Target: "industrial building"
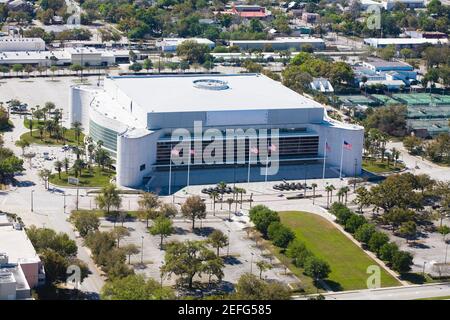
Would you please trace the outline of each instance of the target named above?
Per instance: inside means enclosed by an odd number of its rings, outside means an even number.
[[[278,159],[271,159],[271,163],[277,162],[281,168],[284,164],[322,163],[324,159],[324,150],[326,143],[331,150],[326,155],[327,166],[340,167],[342,174],[349,175],[359,174],[361,169],[361,153],[363,141],[363,127],[345,124],[329,119],[324,106],[291,90],[280,83],[260,74],[216,74],[184,75],[125,76],[105,78],[104,87],[73,86],[71,90],[69,122],[80,121],[88,134],[96,141],[103,140],[103,147],[114,156],[117,174],[116,181],[118,185],[132,187],[156,184],[157,188],[165,189],[169,181],[157,181],[158,172],[174,169],[186,172],[191,164],[196,171],[195,178],[200,179],[203,174],[205,184],[209,175],[205,173],[208,168],[219,168],[217,179],[221,179],[226,168],[249,165],[250,152],[254,147],[258,148],[256,157],[265,163],[269,152],[261,141],[251,142],[254,138],[259,139],[266,135],[267,141],[278,140]],[[172,158],[172,152],[180,142],[179,136],[173,136],[179,129],[189,136],[181,139],[194,147],[195,155],[182,150],[183,164],[175,164]],[[220,149],[227,157],[215,153],[214,162],[208,162],[201,158],[208,148],[211,130],[215,132],[215,140],[227,144]],[[250,129],[258,131],[252,136],[234,134],[228,135],[229,130],[244,131]],[[352,146],[351,150],[340,153],[344,142]],[[273,179],[282,179],[274,175]],[[242,153],[244,158],[238,159]]]
[[[87,66],[108,66],[115,65],[119,63],[125,63],[129,62],[129,50],[114,50],[116,49],[106,50],[98,49],[90,47],[81,47],[79,48],[68,48],[50,51],[22,51],[0,52],[0,64],[5,65],[12,65],[17,64],[39,66],[50,66],[54,65],[59,66],[67,66],[73,64],[79,64]]]
[[[40,38],[30,38],[8,37],[0,37],[0,52],[23,51],[40,51],[45,50],[46,46],[44,40]]]
[[[0,213],[0,300],[8,300],[31,299],[31,289],[37,286],[45,283],[45,273],[42,263],[33,246],[27,236],[24,230],[10,222],[4,213]]]
[[[405,48],[409,48],[413,49],[426,44],[435,45],[445,45],[448,43],[448,39],[442,38],[443,39],[423,38],[365,38],[364,43],[371,46],[375,48],[383,48],[392,45],[398,50]]]
[[[323,50],[325,47],[325,43],[323,39],[312,37],[280,37],[272,40],[236,40],[230,41],[230,46],[236,46],[243,50],[262,50],[266,49],[277,50],[296,50],[300,51],[306,46],[311,46],[315,50]]]
[[[206,45],[209,49],[213,49],[215,47],[215,43],[205,38],[164,38],[160,41],[157,41],[155,45],[157,48],[164,52],[172,52],[176,51],[177,47],[182,43],[185,41],[193,41],[199,44],[201,44]]]

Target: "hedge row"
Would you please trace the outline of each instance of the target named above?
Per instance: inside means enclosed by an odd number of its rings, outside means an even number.
[[[263,205],[257,205],[251,209],[249,213],[250,219],[254,224],[257,230],[260,231],[264,238],[271,240],[274,245],[283,249],[285,249],[285,253],[296,267],[303,268],[306,275],[311,277],[316,280],[327,278],[331,270],[327,262],[316,257],[311,251],[307,249],[305,244],[296,238],[294,233],[291,229],[280,222],[280,218],[277,212],[269,209],[269,208]]]
[[[330,208],[330,213],[336,216],[336,221],[343,226],[346,231],[353,235],[355,239],[362,243],[366,248],[377,255],[377,257],[386,262],[394,270],[400,273],[404,273],[410,271],[413,264],[413,256],[408,252],[399,250],[397,244],[389,241],[389,237],[384,233],[376,230],[376,228],[374,224],[368,222],[364,216],[356,214],[343,204],[335,201]]]

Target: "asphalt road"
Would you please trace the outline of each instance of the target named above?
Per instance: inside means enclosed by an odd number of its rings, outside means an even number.
[[[370,289],[366,290],[350,291],[338,293],[324,294],[326,300],[411,300],[427,298],[450,296],[450,283],[442,283],[440,284],[435,284],[419,285],[399,287],[379,289]],[[296,297],[300,300],[305,298]]]

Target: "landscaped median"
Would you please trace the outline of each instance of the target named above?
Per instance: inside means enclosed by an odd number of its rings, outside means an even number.
[[[405,168],[404,164],[400,163],[395,163],[386,161],[388,160],[382,161],[379,159],[375,160],[371,159],[364,159],[362,163],[362,168],[367,171],[369,172],[376,173],[399,172]]]
[[[53,126],[47,125],[45,124],[51,122],[51,121],[36,120],[24,119],[24,126],[28,129],[30,129],[30,121],[32,125],[31,130],[21,135],[20,139],[28,142],[31,144],[54,145],[77,145],[84,140],[84,135],[82,132],[78,132],[79,136],[77,134],[77,130],[64,128],[52,122]]]
[[[367,272],[370,265],[379,267],[382,287],[399,286],[400,282],[396,279],[352,241],[348,238],[330,222],[316,214],[298,211],[281,212],[277,213],[263,206],[257,206],[250,210],[250,218],[255,225],[256,229],[260,231],[265,239],[271,241],[264,241],[265,246],[288,268],[299,278],[305,293],[314,293],[319,290],[334,290],[332,291],[363,289],[367,288],[367,280],[373,274]]]
[[[113,170],[97,168],[91,168],[90,170],[86,168],[87,169],[81,169],[81,174],[79,174],[77,178],[79,181],[78,186],[83,187],[102,187],[108,185],[110,181],[115,174]],[[68,178],[71,177],[75,177],[72,169],[67,172],[61,172],[61,174],[55,173],[50,176],[49,182],[55,185],[62,186],[75,186],[69,183]]]

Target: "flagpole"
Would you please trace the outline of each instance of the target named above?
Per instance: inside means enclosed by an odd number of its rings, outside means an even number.
[[[325,178],[326,162],[327,152],[327,140],[325,140],[324,151],[323,167],[323,181]]]
[[[249,137],[249,144],[248,159],[248,180],[247,182],[249,185],[250,181],[250,168],[251,152],[251,141]]]
[[[342,179],[342,173],[343,161],[344,145],[344,140],[342,141],[341,150],[341,156],[340,167],[340,171],[339,178]]]
[[[267,150],[266,162],[265,175],[265,182],[267,182],[268,166],[268,161],[269,163],[268,156],[269,151]]]
[[[169,196],[171,193],[171,174],[172,168],[171,170],[172,158],[172,154],[173,150],[171,149],[170,153],[170,157],[169,172]]]
[[[189,151],[188,165],[187,180],[187,188],[189,187],[190,177],[190,167],[191,155],[191,151]]]

